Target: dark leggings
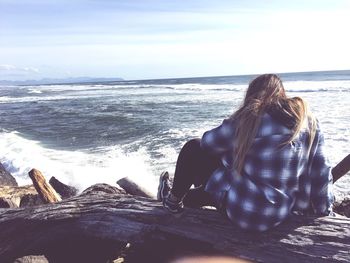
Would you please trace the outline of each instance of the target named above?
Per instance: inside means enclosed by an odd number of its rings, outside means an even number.
[[[214,156],[203,150],[200,146],[200,139],[193,139],[186,143],[181,150],[177,161],[173,185],[171,193],[178,198],[183,198],[184,205],[189,207],[214,206],[214,202],[212,198],[208,193],[203,190],[210,176],[220,165],[220,160],[218,157]],[[193,184],[197,188],[190,189]]]

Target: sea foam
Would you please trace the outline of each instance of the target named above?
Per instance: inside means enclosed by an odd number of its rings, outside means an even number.
[[[19,185],[24,185],[32,183],[27,173],[33,168],[40,170],[48,180],[53,176],[66,184],[76,186],[79,190],[83,190],[89,186],[96,183],[107,183],[111,185],[116,185],[116,181],[123,177],[128,176],[151,192],[155,193],[157,181],[155,176],[151,174],[151,170],[147,162],[148,157],[146,153],[141,150],[137,152],[129,153],[125,153],[117,146],[110,147],[100,152],[97,150],[93,153],[78,151],[69,151],[55,150],[43,147],[39,142],[24,138],[17,132],[0,132],[0,161],[4,166],[16,179]]]

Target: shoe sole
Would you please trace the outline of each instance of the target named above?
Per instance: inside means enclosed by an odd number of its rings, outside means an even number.
[[[165,180],[168,179],[169,179],[169,174],[167,171],[163,172],[162,172],[161,176],[160,174],[159,183],[157,195],[157,199],[158,201],[162,201],[164,198],[164,196],[162,196],[163,191],[164,187]]]
[[[175,215],[177,214],[178,215],[183,213],[184,209],[185,208],[177,209],[173,209],[165,202],[163,202],[163,207],[165,208],[170,212]]]

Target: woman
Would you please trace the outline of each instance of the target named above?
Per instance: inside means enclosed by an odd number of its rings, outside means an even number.
[[[331,168],[328,164],[323,152],[324,139],[317,122],[309,111],[305,102],[299,97],[291,98],[287,97],[281,80],[275,74],[266,74],[257,77],[249,85],[242,106],[229,118],[224,120],[220,126],[212,130],[205,132],[201,140],[192,140],[186,143],[180,153],[177,161],[173,185],[170,191],[168,174],[163,174],[160,179],[158,198],[163,201],[163,206],[168,210],[174,213],[182,212],[184,205],[193,206],[213,205],[225,214],[241,228],[251,230],[264,231],[279,224],[293,213],[312,213],[326,216],[330,213],[333,200]],[[197,188],[190,189],[193,183]]]

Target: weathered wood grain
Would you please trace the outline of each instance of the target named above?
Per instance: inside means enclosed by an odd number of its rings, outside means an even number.
[[[101,191],[94,192],[90,192],[56,203],[27,208],[9,209],[0,209],[0,262],[10,262],[19,256],[40,254],[45,256],[49,259],[58,255],[54,249],[59,247],[60,254],[64,254],[65,244],[69,243],[74,249],[68,253],[74,258],[74,252],[88,255],[90,249],[97,255],[100,248],[105,248],[104,255],[111,258],[113,253],[127,243],[138,245],[146,245],[148,250],[154,249],[155,253],[170,252],[169,248],[177,248],[177,253],[194,250],[238,257],[258,262],[350,262],[350,219],[343,217],[327,217],[317,218],[295,217],[272,230],[261,233],[252,233],[240,230],[231,223],[215,210],[195,209],[185,209],[184,213],[177,217],[167,213],[158,201],[146,198],[132,196],[119,193],[108,193]],[[79,239],[80,243],[74,241]]]
[[[54,203],[62,200],[61,199],[61,198],[54,189],[46,180],[45,178],[40,171],[36,169],[32,169],[29,173],[29,177],[30,177],[37,192],[44,203]]]
[[[155,199],[155,196],[143,187],[135,183],[132,179],[128,177],[124,177],[117,181],[117,184],[126,191],[126,193],[133,195],[144,197],[152,198]]]

